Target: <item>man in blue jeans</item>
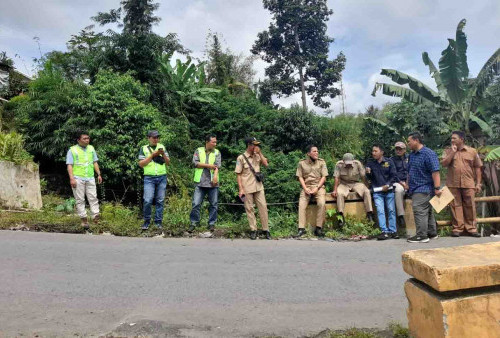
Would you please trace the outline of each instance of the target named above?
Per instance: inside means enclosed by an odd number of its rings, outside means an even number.
[[[209,210],[209,214],[208,227],[210,232],[213,232],[217,220],[218,202],[218,186],[219,169],[221,166],[221,153],[215,148],[217,144],[217,140],[215,135],[208,135],[205,139],[205,146],[197,148],[193,156],[193,164],[195,168],[194,177],[195,189],[192,202],[192,210],[190,214],[190,226],[188,232],[193,232],[199,224],[201,216],[200,211],[205,195],[208,195],[208,200],[210,205]]]
[[[144,175],[143,212],[144,222],[142,226],[142,230],[148,230],[151,220],[152,205],[154,199],[155,205],[155,209],[154,224],[160,229],[162,229],[163,212],[165,195],[167,183],[166,167],[170,162],[168,153],[163,145],[159,141],[160,136],[158,132],[154,130],[147,133],[149,144],[141,147],[138,158],[140,167],[144,169]]]
[[[373,196],[377,212],[379,226],[382,232],[377,239],[384,240],[391,238],[398,238],[396,223],[396,216],[394,198],[394,185],[397,181],[397,174],[396,167],[392,159],[384,157],[384,151],[380,145],[374,145],[372,148],[372,154],[373,160],[368,162],[366,169],[367,178],[370,179]],[[388,227],[387,225],[385,209],[387,208],[388,215]]]

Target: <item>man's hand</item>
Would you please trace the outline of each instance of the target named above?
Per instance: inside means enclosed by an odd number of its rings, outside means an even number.
[[[402,181],[398,183],[405,189],[403,190],[408,190],[408,186],[407,186],[406,182]]]
[[[337,190],[334,190],[331,194],[335,199],[338,195],[338,194]]]
[[[366,167],[366,172],[367,174],[371,174],[371,168],[370,167]]]
[[[241,189],[243,188],[239,189],[239,194],[237,195],[241,198],[244,194],[245,196],[245,193],[243,189]]]
[[[77,183],[76,179],[72,178],[71,180],[70,178],[70,184],[72,188],[76,188],[77,187]]]
[[[102,184],[103,181],[101,175],[98,175],[98,184]]]
[[[455,144],[451,144],[451,149],[455,154],[457,151],[457,146]]]
[[[478,194],[482,191],[482,185],[483,184],[479,183],[475,186],[475,193]]]
[[[441,197],[442,191],[441,189],[435,189],[435,195],[439,197],[440,195]]]
[[[389,186],[388,185],[384,185],[382,188],[382,190],[383,192],[387,192],[389,190]]]
[[[153,158],[158,156],[162,153],[160,151],[161,149],[154,151],[151,156],[152,156]]]
[[[316,195],[319,189],[320,188],[316,187],[312,189],[310,189],[310,194],[312,195]]]
[[[214,170],[218,169],[216,165],[214,164],[208,164],[210,170]]]
[[[258,154],[261,153],[261,148],[259,146],[255,146],[254,149],[254,153]]]

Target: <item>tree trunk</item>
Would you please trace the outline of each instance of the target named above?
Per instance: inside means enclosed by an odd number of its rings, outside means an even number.
[[[302,104],[304,111],[307,111],[306,99],[305,86],[304,81],[303,70],[301,66],[299,69],[300,82],[301,86],[302,100]]]

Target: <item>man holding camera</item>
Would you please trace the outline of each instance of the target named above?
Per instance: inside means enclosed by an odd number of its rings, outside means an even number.
[[[154,224],[160,229],[162,229],[162,225],[164,202],[167,183],[166,167],[170,162],[168,153],[163,145],[159,141],[160,134],[154,130],[147,133],[149,144],[141,147],[138,158],[140,167],[144,169],[144,175],[143,212],[144,222],[142,226],[142,230],[148,230],[151,220],[153,199],[155,203],[155,209]]]
[[[239,188],[239,198],[244,202],[245,208],[251,231],[250,238],[255,241],[257,235],[257,227],[254,209],[254,202],[257,206],[262,226],[262,233],[266,239],[271,239],[268,224],[268,213],[263,184],[263,176],[260,170],[260,165],[268,167],[268,160],[262,153],[260,147],[260,142],[254,137],[245,138],[246,149],[245,153],[237,157],[237,159],[235,171]]]

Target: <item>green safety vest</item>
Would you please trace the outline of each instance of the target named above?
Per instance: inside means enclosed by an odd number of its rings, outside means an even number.
[[[92,145],[88,145],[85,152],[79,145],[75,145],[70,148],[73,158],[73,175],[75,176],[87,178],[94,178],[94,166],[93,164],[94,154],[95,151]]]
[[[159,176],[166,175],[166,164],[158,164],[152,160],[149,164],[144,167],[144,175],[149,176]],[[149,151],[149,145],[145,145],[147,146],[143,146],[143,152],[146,157],[148,157],[153,153]],[[165,151],[165,147],[162,144],[158,143],[156,147],[156,149],[163,148]]]
[[[206,154],[205,147],[200,147],[199,149],[198,147],[199,161],[201,163],[206,163]],[[194,174],[194,182],[199,183],[200,183],[202,174],[205,168],[196,168]],[[214,151],[210,152],[209,157],[208,164],[214,164],[216,160],[216,156],[218,155],[219,151],[215,148]],[[210,170],[211,176],[212,178],[215,170]]]

